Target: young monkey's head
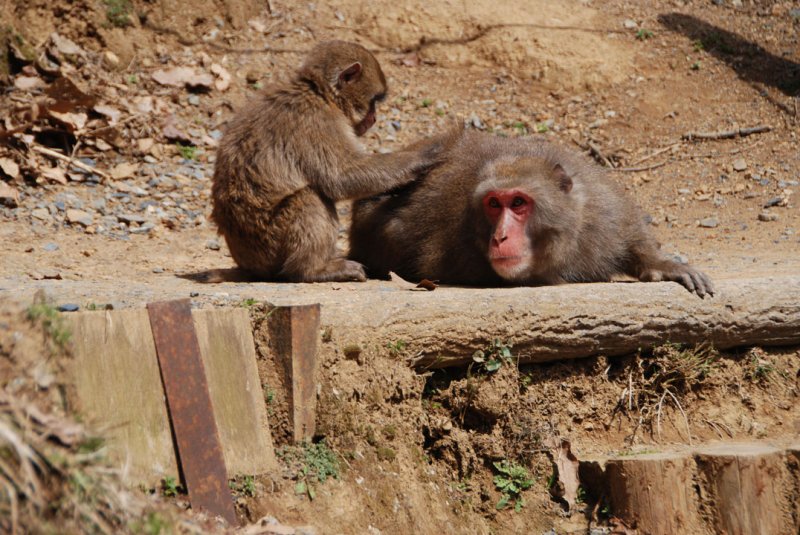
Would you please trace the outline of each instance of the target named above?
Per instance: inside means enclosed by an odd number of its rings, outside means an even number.
[[[347,117],[357,136],[363,135],[376,121],[376,104],[386,98],[387,86],[385,76],[376,58],[364,46],[344,41],[326,41],[315,46],[309,54],[300,70],[300,74],[318,85],[325,84],[324,90],[331,92],[338,106]]]

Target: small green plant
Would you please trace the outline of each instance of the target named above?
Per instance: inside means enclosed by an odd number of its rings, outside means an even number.
[[[186,160],[196,160],[196,155],[197,147],[190,145],[183,145],[180,143],[176,143],[176,147],[182,158]],[[252,301],[255,302],[255,300]]]
[[[699,52],[704,50],[705,46],[702,40],[698,40],[694,41],[693,46],[694,51]]]
[[[236,494],[240,496],[255,497],[257,491],[255,481],[255,477],[251,475],[245,475],[229,482],[229,488]]]
[[[275,399],[275,391],[268,385],[264,385],[263,389],[265,402],[270,405]]]
[[[511,345],[507,343],[503,343],[500,339],[494,339],[487,349],[483,350],[477,350],[473,355],[473,362],[482,366],[484,370],[490,373],[498,370],[504,364],[512,364],[513,358],[511,351]]]
[[[65,325],[62,317],[55,307],[45,303],[36,303],[27,308],[27,317],[29,321],[41,324],[47,334],[58,347],[63,348],[69,341],[71,337],[71,333]]]
[[[437,116],[444,116],[446,112],[445,111],[443,108],[436,108],[435,112]]]
[[[78,448],[78,452],[82,454],[87,454],[94,453],[98,451],[105,445],[105,441],[102,437],[96,436],[89,436],[79,443]]]
[[[586,503],[587,497],[587,493],[586,489],[582,486],[578,486],[575,502],[577,504],[581,504]]]
[[[253,298],[245,298],[240,304],[240,306],[244,308],[248,308],[253,306],[257,304],[257,300]]]
[[[125,27],[131,24],[132,5],[130,0],[105,0],[107,21],[114,26],[119,27]]]
[[[182,488],[175,477],[167,476],[162,479],[162,483],[161,487],[162,495],[166,497],[173,497],[177,495],[182,492]]]
[[[433,103],[433,101],[432,100],[428,98],[424,98],[420,103],[420,106],[424,108],[430,107]]]
[[[126,82],[130,85],[134,85],[139,83],[139,79],[137,75],[135,74],[129,74],[126,78]]]
[[[340,467],[337,455],[323,440],[318,443],[305,443],[300,447],[286,447],[279,450],[278,456],[287,462],[292,463],[297,467],[295,493],[307,495],[312,501],[316,495],[315,485],[323,483],[329,478],[339,479]]]
[[[534,482],[529,472],[524,466],[504,460],[492,463],[498,473],[494,477],[493,482],[495,486],[501,493],[501,497],[495,507],[499,510],[504,509],[513,503],[514,511],[519,513],[524,505],[524,501],[520,493],[532,486]]]
[[[159,513],[155,512],[152,512],[147,514],[140,524],[138,521],[131,526],[134,533],[140,533],[144,535],[161,535],[171,533],[171,523]]]
[[[549,128],[547,124],[543,122],[540,122],[535,125],[536,132],[539,133],[545,133],[549,131]]]
[[[700,70],[701,66],[701,62],[700,61],[696,61],[690,66],[691,70],[696,70],[694,71]]]
[[[650,30],[642,28],[643,29],[639,29],[636,33],[636,39],[643,41],[652,38],[655,34]]]
[[[390,353],[394,356],[401,354],[407,349],[407,344],[404,340],[400,339],[394,342],[388,342],[387,347],[390,351]]]
[[[525,135],[529,132],[525,123],[521,121],[517,121],[512,124],[512,128],[520,135]]]

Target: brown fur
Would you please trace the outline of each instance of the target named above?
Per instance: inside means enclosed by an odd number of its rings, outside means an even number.
[[[415,150],[375,155],[366,154],[355,134],[362,134],[373,124],[375,103],[385,95],[387,89],[385,77],[375,57],[360,45],[339,41],[320,43],[311,51],[302,67],[289,82],[269,88],[234,117],[228,127],[218,150],[212,190],[213,204],[212,216],[238,265],[261,279],[299,281],[365,280],[362,266],[343,257],[335,248],[339,223],[334,203],[339,200],[363,198],[394,188],[415,178],[415,173],[432,162],[432,158]]]
[[[616,275],[626,274],[644,281],[674,280],[702,296],[714,292],[710,280],[700,271],[673,261],[662,254],[640,211],[616,185],[605,176],[602,169],[582,156],[552,144],[527,138],[507,139],[468,130],[443,156],[444,163],[432,169],[424,179],[392,194],[359,201],[354,206],[350,258],[364,264],[372,276],[386,276],[389,270],[411,280],[426,278],[452,284],[475,285],[528,285],[607,281]],[[492,230],[484,215],[480,203],[485,191],[496,189],[522,189],[534,199],[534,212],[527,222],[526,231],[532,244],[534,262],[526,272],[513,280],[505,280],[494,271],[486,255]],[[571,188],[563,188],[564,176],[556,166],[563,169],[571,183]]]

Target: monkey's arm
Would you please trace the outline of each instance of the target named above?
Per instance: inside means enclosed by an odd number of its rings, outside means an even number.
[[[665,257],[660,251],[652,250],[638,251],[634,248],[636,262],[634,262],[632,275],[645,282],[672,281],[681,284],[691,292],[695,292],[701,298],[706,295],[713,296],[715,292],[711,279],[704,273],[692,266],[681,264]]]

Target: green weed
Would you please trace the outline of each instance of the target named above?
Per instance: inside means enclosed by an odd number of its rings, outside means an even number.
[[[190,145],[183,145],[180,143],[176,143],[176,147],[182,158],[186,160],[195,160],[197,155],[196,153],[197,147]],[[256,300],[251,300],[254,302]]]
[[[494,477],[493,482],[495,486],[501,493],[501,498],[496,505],[496,509],[501,510],[513,504],[515,512],[520,512],[525,503],[521,495],[522,491],[528,489],[533,485],[533,481],[528,470],[524,466],[504,460],[492,463],[498,473]]]
[[[487,372],[491,373],[496,371],[501,368],[503,364],[510,364],[514,361],[511,351],[511,344],[502,342],[500,339],[494,339],[490,345],[484,350],[477,350],[473,355],[472,359],[474,363],[478,364]]]
[[[36,303],[27,308],[27,317],[29,321],[41,324],[47,334],[50,338],[58,347],[63,348],[69,341],[71,337],[71,333],[64,323],[63,318],[55,307],[45,303]]]
[[[131,24],[130,16],[131,16],[133,9],[130,0],[105,0],[107,21],[114,26],[119,27],[125,27]]]

